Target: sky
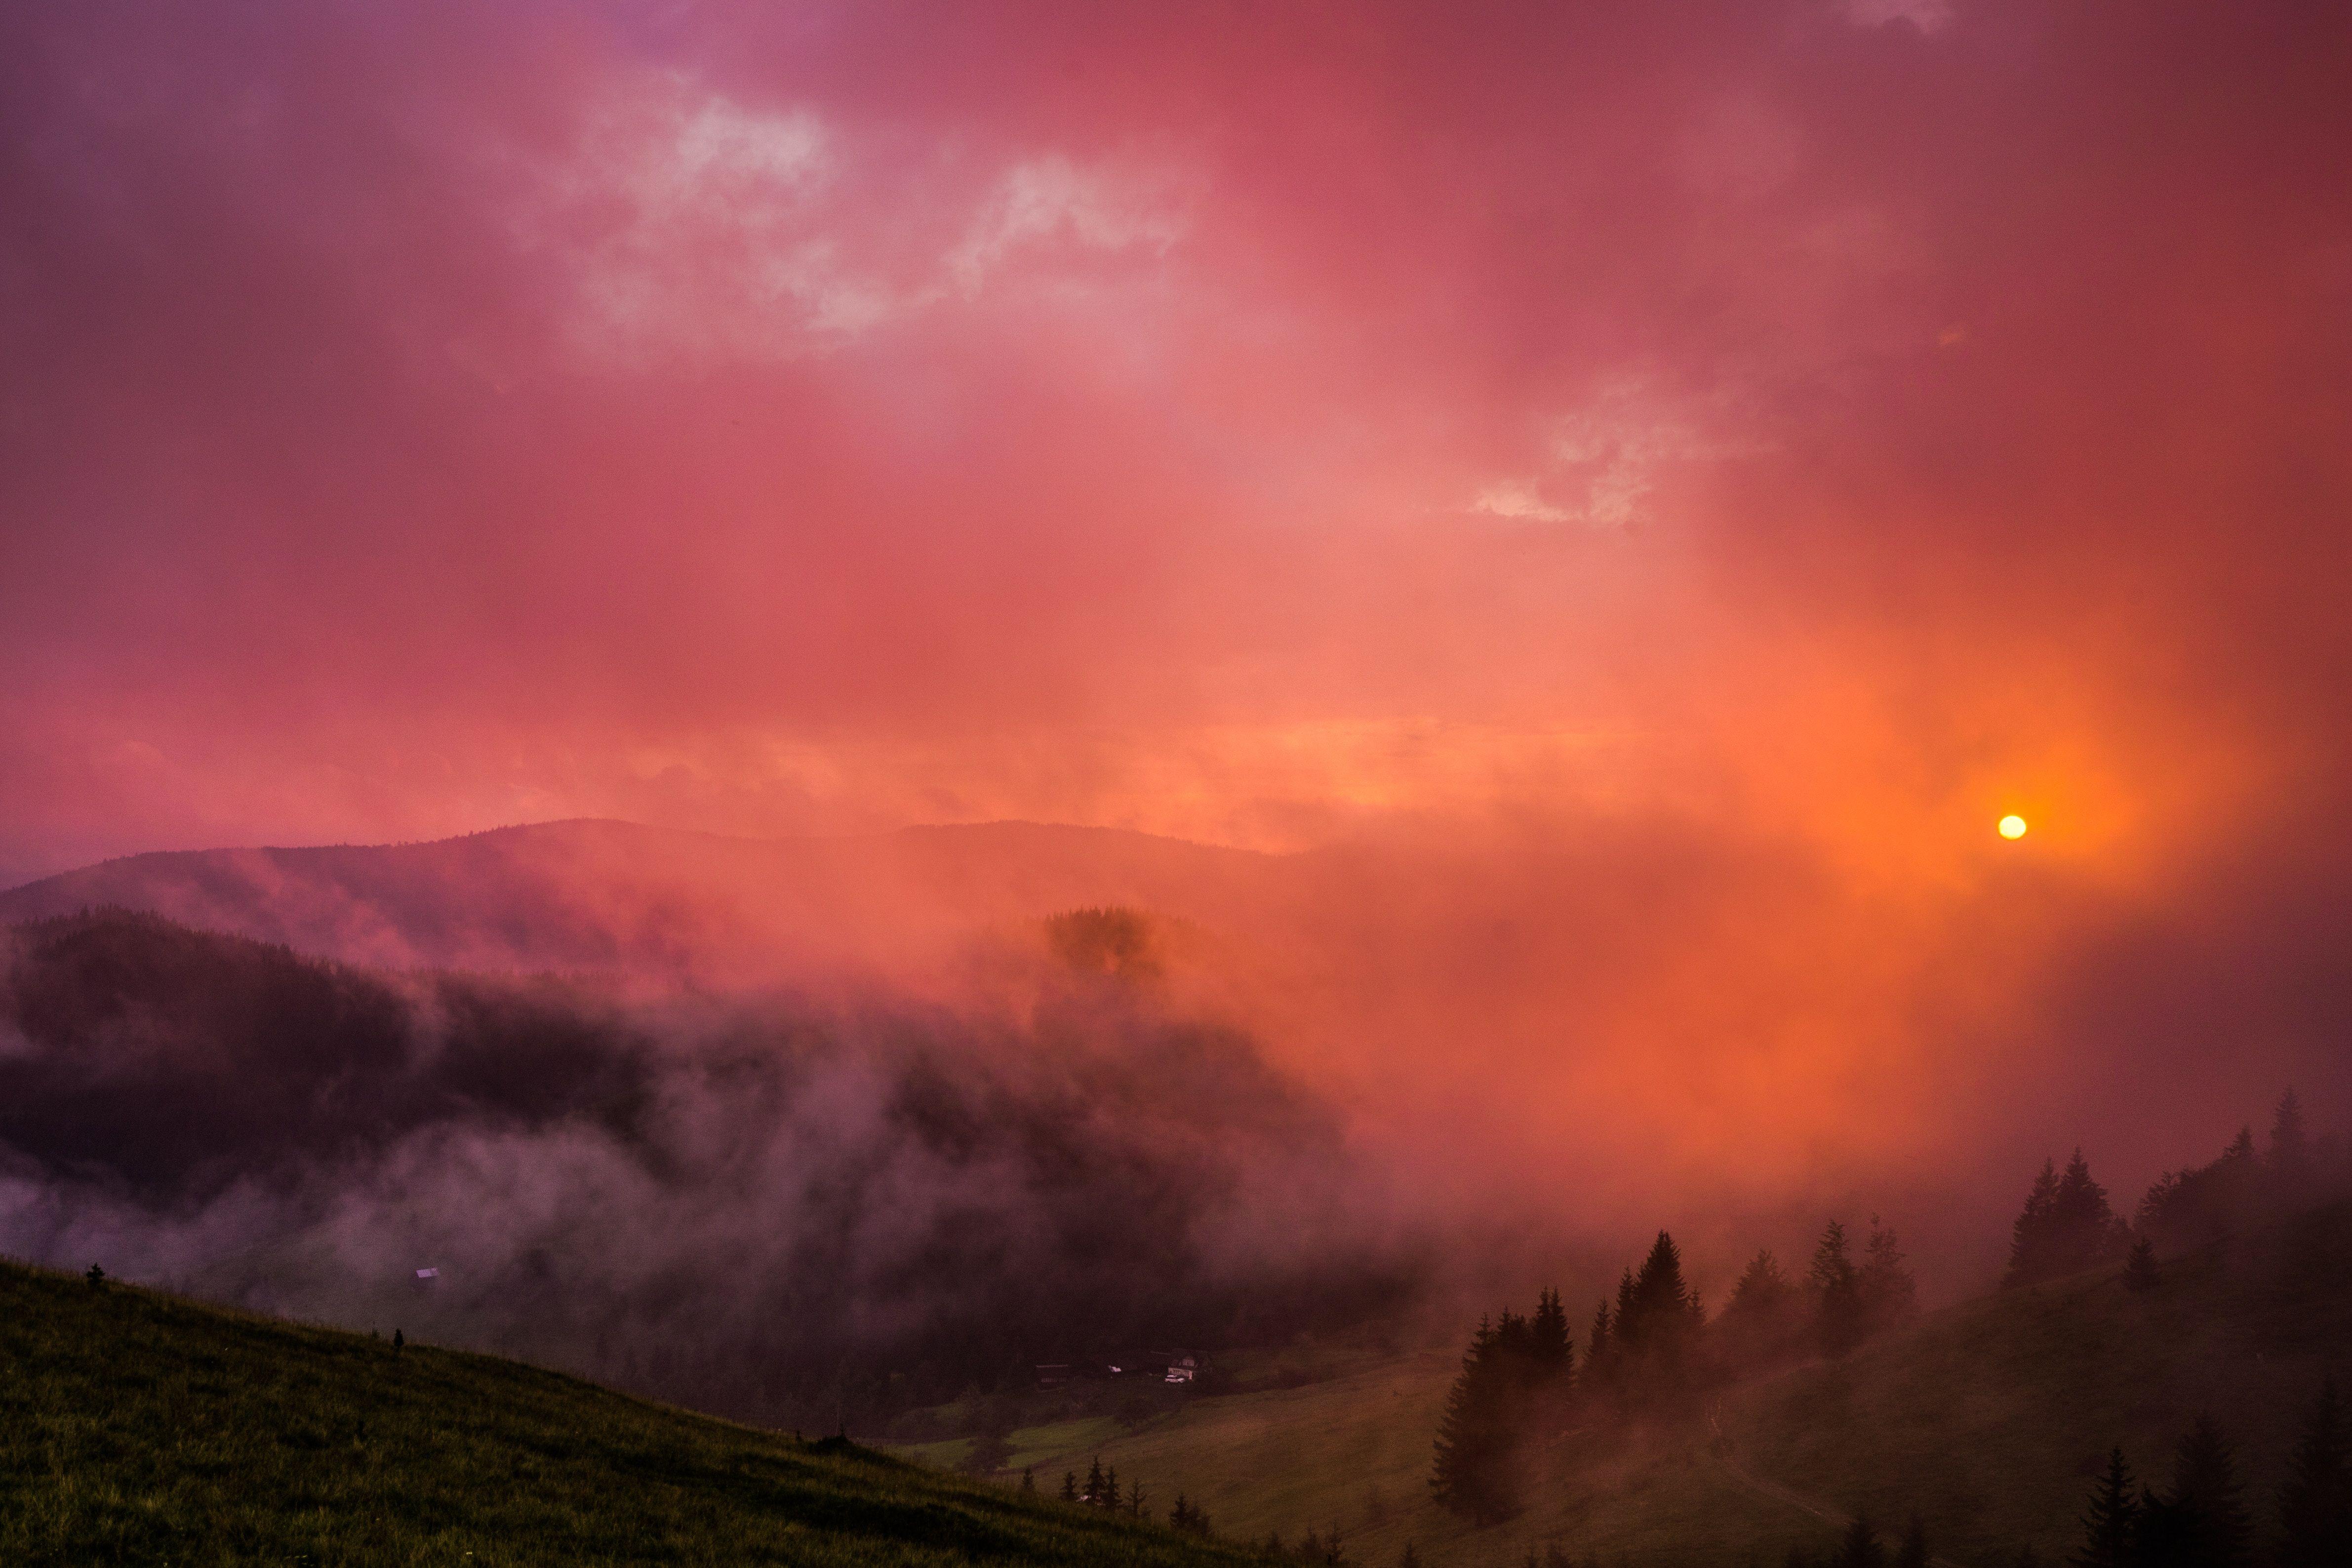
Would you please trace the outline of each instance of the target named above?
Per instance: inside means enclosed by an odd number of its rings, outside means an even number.
[[[2343,737],[2352,375],[2352,20],[2336,5],[1918,0],[1588,5],[216,4],[172,15],[102,0],[0,16],[0,883],[143,848],[408,839],[585,815],[767,837],[1007,817],[1115,826],[1270,850],[1386,845],[1428,893],[1394,925],[1430,1032],[1469,994],[1506,1057],[1582,1038],[1580,1093],[1661,1096],[1720,1152],[1759,1106],[1805,1096],[1781,1152],[1912,1139],[2024,1074],[2144,1165],[2301,1077],[2326,1100],[2352,1013],[2341,949],[2352,789]],[[1434,947],[1496,928],[1544,931],[1504,982],[1450,969]]]

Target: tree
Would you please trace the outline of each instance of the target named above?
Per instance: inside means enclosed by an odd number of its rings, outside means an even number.
[[[1808,1274],[1814,1303],[1816,1335],[1823,1351],[1832,1355],[1843,1354],[1860,1342],[1864,1325],[1859,1276],[1851,1260],[1847,1237],[1842,1222],[1831,1220],[1823,1231]]]
[[[1742,1272],[1717,1321],[1717,1332],[1728,1356],[1738,1362],[1764,1363],[1779,1357],[1791,1346],[1795,1333],[1799,1294],[1769,1249],[1759,1251]]]
[[[1105,1472],[1097,1456],[1093,1461],[1078,1500],[1088,1505],[1099,1505],[1105,1498]]]
[[[2143,1236],[2134,1243],[2127,1256],[2124,1281],[2127,1289],[2136,1293],[2146,1293],[2158,1288],[2161,1283],[2161,1274],[2156,1259],[2152,1241]]]
[[[1529,1326],[1530,1355],[1538,1383],[1548,1385],[1563,1383],[1571,1370],[1573,1345],[1559,1290],[1548,1289],[1540,1294],[1538,1308]]]
[[[1884,1568],[1885,1558],[1884,1549],[1867,1518],[1857,1516],[1843,1533],[1837,1550],[1831,1561],[1831,1568]]]
[[[2281,1568],[2318,1568],[2352,1563],[2352,1429],[2334,1379],[2325,1381],[2290,1458],[2289,1473],[2279,1500],[2284,1538],[2277,1561]]]
[[[1115,1465],[1104,1467],[1103,1489],[1097,1500],[1102,1507],[1115,1510],[1120,1506],[1121,1493]]]
[[[2084,1547],[2070,1560],[2074,1568],[2134,1568],[2141,1512],[2133,1479],[2120,1446],[2112,1450],[2108,1468],[2095,1488],[2088,1510],[2082,1520],[2085,1534]]]
[[[2150,1512],[2151,1558],[2197,1563],[2201,1568],[2231,1568],[2244,1559],[2252,1525],[2242,1500],[2242,1489],[2233,1448],[2210,1415],[2200,1415],[2179,1444],[2171,1488],[2161,1500],[2162,1507]]]
[[[1928,1568],[1929,1555],[1924,1521],[1915,1511],[1910,1517],[1894,1558],[1895,1568]]]
[[[2012,1243],[2009,1265],[2002,1282],[2005,1288],[2029,1284],[2050,1277],[2049,1257],[2059,1182],[2053,1160],[2045,1157],[2044,1166],[2037,1176],[2012,1228]]]
[[[1033,1467],[1024,1467],[1022,1473],[1021,1490],[1025,1494],[1034,1494],[1036,1490]]]
[[[1075,1503],[1081,1500],[1076,1472],[1068,1469],[1065,1476],[1060,1493],[1061,1500]]]
[[[1483,1319],[1462,1359],[1462,1369],[1448,1396],[1436,1436],[1431,1488],[1439,1505],[1481,1527],[1508,1516],[1517,1507],[1517,1449],[1518,1434],[1511,1356],[1494,1326]]]
[[[2298,1093],[2291,1087],[2284,1091],[2275,1111],[2267,1156],[2272,1184],[2282,1197],[2292,1199],[2302,1194],[2309,1181],[2311,1161],[2309,1145]]]
[[[1688,1379],[1691,1346],[1697,1326],[1694,1296],[1684,1279],[1678,1248],[1668,1233],[1661,1230],[1637,1274],[1631,1277],[1630,1288],[1621,1286],[1621,1304],[1612,1330],[1622,1377],[1629,1378],[1644,1395],[1671,1398],[1684,1391]]]
[[[1894,1231],[1873,1215],[1864,1263],[1857,1282],[1864,1331],[1874,1333],[1903,1322],[1916,1312],[1917,1289]]]
[[[1612,1319],[1609,1303],[1604,1300],[1597,1305],[1588,1340],[1583,1373],[1580,1386],[1582,1393],[1589,1395],[1604,1392],[1612,1377],[1615,1363]]]
[[[2060,1182],[2053,1208],[2053,1245],[2061,1272],[2074,1272],[2108,1258],[2118,1248],[2119,1226],[2104,1187],[2094,1179],[2081,1150],[2077,1147]]]

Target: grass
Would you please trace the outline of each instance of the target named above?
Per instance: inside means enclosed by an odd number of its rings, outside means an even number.
[[[374,1338],[229,1312],[153,1293],[0,1263],[0,1562],[15,1564],[317,1563],[344,1564],[820,1564],[1111,1563],[1191,1568],[1246,1561],[1241,1553],[1161,1530],[954,1478],[854,1446],[801,1440],[666,1408],[511,1361],[412,1345],[399,1354]]]
[[[2211,1411],[2239,1445],[2252,1510],[2265,1529],[2294,1431],[2324,1374],[2352,1382],[2352,1213],[2340,1208],[2300,1221],[2295,1232],[2245,1238],[2168,1262],[2165,1285],[2145,1297],[2125,1292],[2114,1269],[1983,1299],[1935,1313],[1838,1363],[1803,1365],[1727,1390],[1716,1408],[1731,1460],[1840,1513],[1862,1512],[1892,1527],[1918,1511],[1939,1555],[1965,1564],[2005,1565],[2029,1542],[2049,1562],[2071,1553],[2094,1472],[2119,1442],[2140,1476],[2163,1482],[2178,1439],[2199,1411]],[[1671,1431],[1585,1433],[1539,1445],[1526,1512],[1506,1523],[1474,1531],[1435,1509],[1426,1490],[1431,1436],[1456,1363],[1449,1354],[1406,1355],[1308,1388],[1207,1399],[1137,1432],[1084,1438],[1038,1464],[1039,1485],[1098,1454],[1164,1505],[1180,1489],[1207,1504],[1220,1534],[1251,1541],[1340,1526],[1354,1561],[1388,1568],[1409,1538],[1430,1568],[1514,1568],[1548,1542],[1611,1565],[1779,1563],[1790,1545],[1825,1546],[1832,1528],[1738,1483],[1717,1459],[1705,1422]],[[1019,1447],[1051,1429],[1013,1435]]]

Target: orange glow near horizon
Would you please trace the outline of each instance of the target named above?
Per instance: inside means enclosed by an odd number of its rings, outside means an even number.
[[[152,848],[412,840],[583,816],[772,840],[1011,819],[1129,828],[1285,858],[1259,881],[1003,865],[950,886],[892,868],[837,926],[779,915],[714,852],[677,887],[635,866],[577,868],[566,917],[725,931],[781,970],[817,951],[912,969],[1055,898],[1157,899],[1202,944],[1200,990],[1441,1183],[1540,1165],[1556,1191],[1633,1193],[1670,1178],[1804,1191],[1850,1173],[1946,1169],[1976,1139],[2078,1141],[2095,1118],[2137,1157],[2221,1102],[2251,1116],[2287,1073],[2324,1100],[2352,1009],[2326,947],[2352,855],[2352,781],[2335,715],[2352,672],[2336,586],[2352,576],[2352,272],[2335,153],[2352,134],[2323,22],[2281,6],[2274,27],[2137,7],[1703,3],[1703,16],[1537,4],[1301,10],[785,8],[719,1],[666,19],[491,6],[372,23],[270,0],[231,0],[131,32],[68,7],[17,7],[0,26],[10,77],[0,279],[0,886]],[[2104,1108],[2125,1076],[2164,1104]]]

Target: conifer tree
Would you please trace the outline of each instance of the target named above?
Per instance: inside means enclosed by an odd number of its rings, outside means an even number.
[[[1081,1500],[1076,1472],[1072,1470],[1066,1470],[1060,1494],[1061,1500],[1076,1503]]]
[[[1581,1392],[1588,1395],[1604,1392],[1613,1373],[1614,1359],[1613,1327],[1609,1303],[1604,1300],[1597,1305],[1588,1340],[1583,1373],[1580,1385]]]
[[[1104,1468],[1104,1489],[1097,1499],[1103,1507],[1115,1510],[1119,1507],[1121,1495],[1115,1465]]]
[[[1530,1323],[1530,1350],[1536,1380],[1539,1384],[1553,1385],[1564,1383],[1572,1367],[1572,1342],[1559,1291],[1548,1289],[1541,1293],[1536,1312]]]
[[[2053,1208],[2053,1249],[2056,1272],[2066,1273],[2087,1268],[2111,1258],[2117,1247],[2119,1226],[2104,1187],[2094,1179],[2081,1150],[2077,1148],[2060,1181]]]
[[[2324,1383],[2291,1457],[2288,1479],[2279,1498],[2283,1539],[2278,1558],[2279,1568],[2338,1568],[2352,1561],[2352,1426],[2333,1378]]]
[[[2050,1258],[2059,1182],[2053,1160],[2046,1159],[2012,1227],[2012,1243],[2008,1268],[2003,1280],[2004,1287],[2016,1287],[2051,1277]]]
[[[1814,1302],[1816,1334],[1822,1350],[1832,1355],[1842,1354],[1859,1342],[1864,1326],[1859,1277],[1850,1257],[1847,1237],[1843,1223],[1832,1219],[1825,1227],[1808,1274]]]
[[[1831,1562],[1832,1568],[1884,1568],[1885,1558],[1884,1549],[1866,1517],[1857,1516],[1847,1528]]]
[[[1089,1505],[1098,1505],[1104,1498],[1105,1472],[1097,1456],[1093,1461],[1080,1495],[1080,1500]]]
[[[1876,1332],[1906,1321],[1916,1312],[1916,1285],[1901,1252],[1895,1232],[1873,1215],[1864,1265],[1859,1272],[1858,1288],[1865,1332]]]
[[[1911,1515],[1894,1557],[1894,1568],[1928,1568],[1929,1555],[1924,1521],[1916,1512]]]
[[[1498,1350],[1499,1332],[1484,1319],[1463,1357],[1462,1369],[1448,1396],[1436,1436],[1431,1489],[1440,1506],[1481,1526],[1507,1517],[1516,1507],[1517,1412],[1508,1352]]]
[[[2124,1281],[2126,1289],[2136,1293],[2144,1293],[2156,1289],[2161,1283],[2161,1273],[2156,1259],[2152,1240],[2143,1236],[2134,1243],[2127,1256]]]
[[[2108,1468],[2095,1489],[2088,1510],[2082,1521],[2085,1534],[2084,1546],[2070,1559],[2074,1568],[2135,1568],[2141,1510],[2131,1475],[2120,1446],[2112,1450]]]
[[[2243,1500],[2242,1484],[2233,1448],[2210,1415],[2200,1415],[2179,1447],[2172,1486],[2163,1499],[2164,1517],[2185,1556],[2206,1568],[2233,1568],[2244,1560],[2252,1526]]]
[[[1034,1467],[1024,1467],[1020,1489],[1024,1493],[1033,1495],[1037,1491],[1034,1473]]]
[[[2267,1158],[2272,1187],[2280,1198],[2290,1201],[2303,1195],[2309,1183],[2311,1163],[2310,1151],[2299,1097],[2292,1086],[2284,1091],[2274,1114]]]

